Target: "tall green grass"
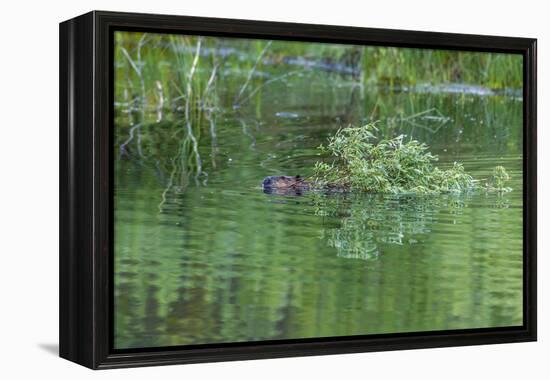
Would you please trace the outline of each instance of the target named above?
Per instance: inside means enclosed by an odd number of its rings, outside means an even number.
[[[521,89],[523,81],[522,62],[522,56],[517,54],[508,54],[477,52],[423,49],[372,47],[365,47],[362,56],[362,68],[365,73],[365,79],[367,83],[375,84],[386,83],[392,85],[402,85],[456,83],[463,83],[495,89],[513,88]]]

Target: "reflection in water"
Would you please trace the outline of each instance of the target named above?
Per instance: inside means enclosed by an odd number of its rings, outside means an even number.
[[[346,258],[369,260],[377,259],[382,251],[382,247],[389,244],[393,244],[402,246],[409,245],[421,244],[428,238],[428,234],[432,231],[432,225],[437,224],[442,217],[445,223],[456,225],[464,211],[476,197],[472,194],[447,194],[435,196],[415,195],[348,194],[335,194],[321,195],[315,194],[315,215],[332,218],[339,222],[338,226],[322,230],[322,236],[326,241],[328,246],[335,248],[339,257]],[[488,206],[493,203],[495,208],[507,208],[507,201],[502,194],[484,194],[483,197],[489,198]]]
[[[418,243],[421,235],[428,234],[438,210],[444,208],[456,213],[464,204],[461,196],[444,195],[435,197],[406,195],[402,196],[370,195],[371,194],[346,196],[326,196],[317,204],[316,215],[331,217],[341,221],[337,228],[328,228],[323,231],[323,236],[328,245],[336,249],[340,258],[375,259],[381,254],[380,245],[388,244],[407,245]]]

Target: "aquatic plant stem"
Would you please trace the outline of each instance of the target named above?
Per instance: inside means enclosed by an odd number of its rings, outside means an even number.
[[[155,83],[157,88],[158,101],[156,109],[157,111],[157,117],[156,122],[158,123],[162,120],[163,114],[164,102],[165,102],[163,89],[162,84],[158,79]]]
[[[274,82],[282,80],[290,76],[299,74],[309,70],[305,69],[300,69],[302,70],[297,70],[289,72],[266,81],[262,84],[257,87],[252,91],[249,93],[247,97],[243,99],[240,103],[235,104],[235,106],[241,106],[247,102],[260,90],[264,87]]]
[[[206,103],[207,97],[208,94],[216,77],[217,72],[219,65],[220,64],[216,64],[213,68],[210,76],[206,86],[203,92],[201,103],[201,105],[204,109],[204,104]]]
[[[198,177],[201,175],[202,169],[202,164],[199,152],[198,151],[198,143],[194,135],[191,124],[190,117],[190,104],[192,92],[192,82],[196,69],[199,60],[201,47],[201,40],[200,36],[197,41],[196,49],[193,62],[189,73],[188,78],[186,95],[185,113],[187,133],[188,137],[191,139],[193,146],[193,150],[196,160],[197,168],[197,172],[195,176],[195,180],[198,181]]]
[[[234,103],[237,104],[240,98],[244,92],[248,85],[253,75],[254,74],[259,63],[268,49],[272,43],[272,41],[268,41],[261,52],[258,56],[252,68],[249,72],[249,73],[245,82],[241,87],[238,93],[235,98]]]
[[[141,128],[142,124],[140,123],[139,123],[135,125],[129,130],[129,135],[128,139],[121,144],[119,148],[120,156],[124,155],[128,155],[128,153],[126,149],[126,146],[133,140],[134,136],[134,131],[137,129]]]
[[[141,104],[140,108],[141,114],[141,121],[145,120],[146,94],[145,85],[145,81],[143,76],[142,69],[141,50],[144,44],[145,39],[148,34],[144,33],[139,40],[137,46],[137,65],[133,60],[128,52],[124,47],[120,46],[121,51],[128,61],[129,61],[130,65],[136,73],[138,77],[140,82],[141,92]],[[141,145],[142,138],[141,133],[141,125],[137,130],[137,148],[139,156],[143,157]]]

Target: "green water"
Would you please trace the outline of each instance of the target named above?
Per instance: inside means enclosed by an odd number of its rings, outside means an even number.
[[[455,91],[451,88],[399,89],[357,86],[352,80],[315,72],[273,83],[244,106],[234,110],[229,99],[240,86],[236,85],[223,90],[220,111],[198,121],[202,132],[198,146],[203,173],[176,183],[168,165],[163,165],[163,146],[168,156],[180,138],[171,132],[183,123],[181,114],[169,112],[141,127],[144,136],[160,136],[155,157],[126,158],[115,151],[115,348],[126,348],[322,337],[522,325],[522,100],[515,94],[488,95],[474,91]],[[495,165],[504,165],[512,177],[512,192],[502,195],[485,193],[435,196],[305,193],[301,196],[264,195],[260,185],[265,175],[308,175],[318,157],[316,147],[341,126],[381,119],[380,129],[387,135],[406,134],[429,145],[444,167],[460,161],[475,178],[487,178]],[[118,107],[114,132],[125,138],[130,127],[128,115]],[[241,84],[247,76],[243,74],[234,81]]]

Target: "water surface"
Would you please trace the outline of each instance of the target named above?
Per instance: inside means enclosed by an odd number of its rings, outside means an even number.
[[[205,174],[165,191],[171,175],[150,162],[117,157],[115,199],[115,348],[125,348],[180,345],[509,326],[522,325],[522,103],[517,94],[456,91],[404,91],[381,87],[360,87],[352,82],[311,73],[273,84],[251,102],[237,109],[226,106],[210,120],[202,120],[205,129],[215,132],[202,137],[199,150]],[[487,178],[495,165],[504,165],[512,177],[513,192],[502,195],[481,193],[437,196],[305,193],[301,196],[280,196],[264,194],[259,186],[266,175],[308,175],[318,156],[316,148],[338,129],[351,123],[357,124],[381,118],[381,130],[390,137],[402,132],[429,145],[444,167],[460,161],[475,178]],[[161,132],[183,121],[176,115],[168,115],[160,122],[144,126]],[[117,112],[116,128],[128,128],[126,114]]]

